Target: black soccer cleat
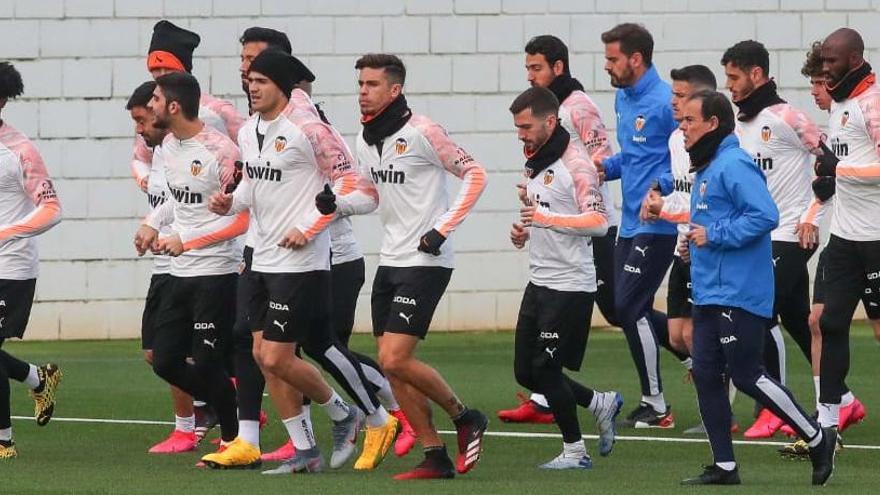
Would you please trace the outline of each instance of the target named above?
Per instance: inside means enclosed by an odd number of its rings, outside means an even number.
[[[838,434],[836,429],[832,427],[825,427],[821,429],[823,437],[820,443],[816,446],[810,448],[809,454],[813,469],[812,474],[812,485],[816,485],[821,486],[825,485],[832,475],[836,452]]]
[[[704,466],[704,471],[699,476],[692,478],[688,478],[681,481],[681,485],[737,485],[741,484],[737,467],[730,471],[725,470],[714,464],[708,466]]]

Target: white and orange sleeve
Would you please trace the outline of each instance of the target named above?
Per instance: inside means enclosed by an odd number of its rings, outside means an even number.
[[[23,187],[25,192],[36,207],[33,211],[23,218],[10,224],[0,225],[0,243],[11,239],[31,237],[41,234],[61,221],[61,205],[42,158],[34,146],[28,142],[17,151],[19,162],[22,168]]]
[[[876,153],[876,158],[872,163],[858,164],[842,161],[837,165],[836,174],[838,178],[844,177],[851,182],[866,184],[880,184],[880,92],[875,92],[861,99],[858,103],[863,115],[867,133]]]
[[[599,183],[598,174],[593,164],[588,162],[584,156],[562,160],[566,167],[572,179],[573,193],[580,213],[572,214],[555,213],[542,206],[537,206],[533,220],[534,227],[547,228],[560,233],[569,235],[598,237],[606,234],[608,227],[607,215],[602,195],[599,189]]]
[[[139,188],[146,191],[146,189],[150,173],[153,154],[147,145],[145,141],[140,135],[136,135],[133,150],[132,160],[130,165],[132,174]]]

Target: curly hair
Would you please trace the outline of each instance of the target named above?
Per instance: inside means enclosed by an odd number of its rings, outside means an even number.
[[[806,59],[802,67],[801,72],[802,75],[809,78],[823,75],[821,52],[822,42],[820,41],[813,41],[810,51],[806,55]]]
[[[15,67],[8,62],[0,62],[0,98],[15,98],[21,95],[24,89],[21,75]]]

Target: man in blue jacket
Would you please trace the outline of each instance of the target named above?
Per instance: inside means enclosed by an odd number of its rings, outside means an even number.
[[[737,388],[783,419],[809,444],[813,467],[812,484],[823,485],[832,474],[837,434],[833,428],[822,429],[797,403],[789,390],[767,374],[763,364],[763,347],[766,324],[773,314],[774,278],[770,232],[779,224],[779,213],[766,185],[766,180],[734,135],[735,120],[730,103],[722,94],[712,91],[702,91],[693,95],[683,106],[681,126],[695,176],[691,199],[691,229],[681,247],[681,254],[690,256],[694,303],[693,372],[700,408],[715,461],[699,476],[681,481],[687,485],[740,484],[730,432],[731,410],[723,377],[726,372]]]
[[[653,41],[651,34],[640,24],[621,24],[602,34],[602,40],[605,45],[606,70],[611,78],[611,84],[618,88],[615,100],[617,119],[617,138],[622,151],[603,160],[596,160],[597,169],[604,172],[605,180],[621,179],[623,211],[615,252],[615,313],[624,332],[639,376],[642,396],[639,406],[622,421],[623,426],[666,428],[674,427],[674,419],[664,397],[660,374],[658,349],[661,344],[674,353],[684,363],[688,363],[688,356],[674,349],[669,343],[667,319],[665,314],[653,309],[654,296],[672,261],[677,232],[676,226],[666,221],[642,223],[639,218],[642,199],[664,173],[670,173],[669,135],[677,128],[669,102],[671,98],[671,86],[661,80],[652,63]]]

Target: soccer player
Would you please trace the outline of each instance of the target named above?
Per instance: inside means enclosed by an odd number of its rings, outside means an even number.
[[[0,347],[7,338],[23,338],[30,315],[38,273],[38,252],[34,237],[50,229],[61,220],[61,206],[40,153],[27,137],[4,120],[0,120],[0,203]],[[10,380],[15,380],[27,386],[35,403],[35,418],[39,426],[46,426],[54,412],[56,390],[62,378],[61,368],[52,363],[39,366],[25,362],[0,349],[0,442],[0,461],[17,457],[10,419]],[[14,66],[3,61],[0,65],[0,113],[10,100],[20,96],[24,89],[21,75]]]
[[[448,238],[473,207],[486,185],[486,173],[483,167],[449,138],[443,128],[426,117],[412,113],[403,94],[406,72],[404,64],[397,56],[386,54],[366,54],[354,66],[358,70],[359,100],[363,129],[357,139],[357,156],[360,167],[369,172],[379,197],[365,199],[377,202],[384,234],[371,296],[373,331],[377,339],[380,363],[391,383],[395,394],[425,450],[425,459],[413,470],[397,475],[395,479],[450,478],[468,472],[479,460],[488,419],[479,411],[465,406],[438,372],[415,356],[418,342],[425,338],[435,309],[450,279],[454,263],[452,245]],[[454,467],[432,422],[429,399],[444,409],[457,427],[458,453]],[[463,184],[451,207],[448,203],[446,172],[462,179]],[[345,213],[351,206],[340,203],[339,210]]]
[[[734,456],[730,430],[731,414],[724,379],[727,374],[737,388],[762,404],[795,428],[799,436],[808,442],[813,466],[812,483],[824,485],[833,470],[836,437],[833,428],[822,429],[797,403],[789,390],[767,374],[761,361],[767,321],[773,314],[773,275],[771,233],[779,222],[779,213],[766,186],[766,179],[748,154],[739,147],[739,141],[733,133],[736,125],[730,102],[721,93],[704,91],[696,93],[683,105],[681,127],[695,176],[691,202],[691,228],[681,249],[689,250],[693,288],[693,372],[701,415],[705,424],[714,462],[699,475],[682,481],[684,485],[739,484],[740,480]]]
[[[670,136],[668,144],[670,154],[671,172],[663,174],[645,198],[640,216],[642,221],[651,222],[661,219],[677,225],[679,242],[689,231],[690,209],[690,198],[693,182],[693,174],[690,170],[690,160],[684,145],[684,137],[681,129],[676,129]],[[690,267],[686,260],[675,250],[669,278],[667,296],[667,312],[670,344],[680,352],[690,354],[692,350],[692,301]],[[680,123],[682,104],[697,91],[716,89],[716,79],[711,70],[704,65],[692,65],[671,70],[672,90],[671,105],[674,119]],[[698,426],[686,429],[684,434],[706,434],[701,422]]]
[[[610,454],[615,440],[614,420],[623,404],[620,394],[613,392],[596,392],[565,376],[563,368],[579,371],[585,352],[597,287],[595,266],[591,263],[592,249],[590,237],[605,235],[608,225],[597,173],[589,152],[582,142],[573,139],[556,117],[561,105],[552,91],[537,85],[520,94],[510,106],[519,139],[524,143],[527,204],[521,210],[521,218],[511,229],[511,242],[520,250],[529,240],[530,280],[523,297],[516,327],[514,365],[515,378],[521,385],[544,395],[563,436],[563,451],[557,457],[541,465],[543,469],[589,469],[593,464],[584,444],[577,416],[577,405],[584,407],[595,415],[600,434],[599,453],[603,456]]]
[[[350,219],[338,214],[328,227],[331,246],[331,283],[334,304],[333,321],[334,333],[341,344],[347,348],[354,322],[357,297],[365,279],[365,265],[363,255],[353,233]],[[371,357],[352,351],[353,356],[360,362],[364,375],[369,381],[377,397],[400,422],[402,427],[394,444],[396,456],[404,456],[415,444],[414,433],[395,399],[389,383],[378,365]],[[247,74],[253,59],[266,49],[274,49],[291,55],[291,42],[285,33],[270,28],[252,27],[245,30],[239,40],[242,44],[240,72],[250,106],[250,94],[247,90]],[[280,381],[270,379],[269,390],[284,424],[291,424],[290,393],[295,391]],[[311,83],[315,81],[315,76],[303,63],[298,63],[296,69],[298,82],[294,86],[307,94],[311,94]],[[272,452],[261,455],[264,461],[290,459],[295,453],[291,440]],[[310,104],[310,99],[301,98],[290,98],[290,104],[300,104],[299,110],[314,112],[326,123],[331,125],[317,104]],[[239,283],[239,304],[246,304],[250,290],[247,283]],[[244,273],[250,272],[250,260],[252,256],[252,242],[248,242],[245,249],[246,265]],[[310,399],[305,396],[302,408],[305,419],[310,418]],[[251,336],[250,329],[245,329],[247,336]],[[254,335],[260,338],[258,330]]]
[[[880,112],[880,91],[870,65],[864,59],[864,43],[859,33],[851,29],[841,28],[830,34],[823,42],[821,54],[828,92],[834,101],[831,107],[828,135],[831,150],[839,161],[825,159],[816,163],[816,171],[819,176],[835,177],[836,187],[830,228],[831,236],[825,251],[827,257],[823,275],[825,307],[819,322],[822,335],[819,422],[823,426],[844,428],[844,410],[841,397],[847,392],[845,380],[849,367],[849,330],[854,310],[867,287],[876,295],[880,289],[880,227],[876,221],[880,216]]]
[[[142,84],[133,92],[126,105],[135,126],[135,133],[151,151],[149,163],[138,164],[137,168],[149,167],[150,171],[146,179],[146,195],[151,212],[162,205],[170,195],[165,178],[165,170],[161,155],[161,144],[168,132],[168,128],[160,128],[155,125],[156,116],[148,107],[156,86],[154,80]],[[152,367],[153,359],[153,342],[156,330],[155,323],[162,300],[168,293],[167,289],[170,278],[171,257],[159,254],[154,257],[153,269],[142,318],[142,346],[145,361]],[[193,410],[193,400],[187,393],[170,385],[176,426],[168,438],[151,447],[147,452],[154,453],[174,453],[192,451],[198,446],[199,440],[195,433],[195,418]],[[171,233],[167,227],[159,233],[166,236]],[[138,157],[133,157],[133,163],[138,161]]]
[[[623,212],[615,252],[615,315],[624,333],[639,376],[642,396],[640,403],[621,423],[626,426],[640,428],[674,428],[674,418],[663,394],[658,350],[661,345],[672,351],[683,364],[689,362],[687,354],[677,351],[670,345],[666,315],[653,309],[653,299],[672,261],[677,231],[675,225],[664,220],[648,223],[641,222],[639,216],[643,199],[653,182],[665,173],[670,173],[669,136],[677,126],[669,103],[671,95],[670,85],[661,80],[652,62],[653,37],[642,25],[624,23],[600,35],[605,47],[605,69],[610,76],[612,86],[616,87],[615,108],[618,117],[617,136],[622,151],[609,157],[594,159],[601,175],[606,180],[620,179],[623,195]]]
[[[751,157],[767,178],[767,185],[779,211],[780,220],[772,235],[775,295],[773,316],[767,330],[765,349],[765,361],[769,374],[782,384],[786,383],[786,359],[785,346],[779,326],[780,320],[810,364],[811,360],[811,340],[808,320],[810,310],[808,261],[815,251],[818,240],[818,215],[810,208],[812,196],[812,164],[816,155],[822,154],[819,129],[804,112],[787,103],[777,94],[775,82],[769,76],[769,53],[760,42],[748,40],[739,42],[726,50],[721,60],[727,79],[726,84],[733,102],[738,108],[736,132],[742,147]],[[783,421],[766,408],[761,410],[755,422],[743,435],[748,439],[769,438],[783,426]]]
[[[155,78],[167,73],[180,72],[191,73],[193,52],[200,45],[200,38],[198,34],[179,27],[166,20],[161,20],[154,25],[146,64],[151,76]],[[200,97],[199,106],[199,118],[208,125],[229,136],[234,142],[237,138],[238,130],[245,121],[231,102],[216,98],[203,91]],[[196,424],[195,431],[198,438],[202,439],[218,420],[215,411],[200,400],[195,401],[196,407],[186,405],[186,401],[193,402],[172,389],[172,397],[176,416],[184,417],[187,425],[194,417]],[[135,180],[143,191],[148,193],[152,159],[152,150],[141,137],[136,136],[131,167]],[[159,442],[156,446],[161,451],[167,450]]]
[[[610,156],[611,150],[606,130],[599,109],[584,91],[580,82],[571,76],[569,66],[568,47],[558,38],[551,35],[542,35],[531,39],[525,47],[526,57],[525,65],[529,83],[533,87],[544,87],[553,92],[559,103],[558,123],[570,134],[570,140],[584,144],[590,156]],[[614,315],[613,252],[620,215],[612,200],[607,184],[603,182],[599,189],[604,198],[608,223],[608,229],[606,235],[590,238],[597,281],[596,302],[606,321],[613,325],[615,321]],[[533,393],[528,400],[523,400],[519,406],[513,409],[499,411],[498,416],[503,421],[544,423],[553,422],[553,415],[550,411],[546,399],[541,394]]]
[[[296,69],[299,60],[281,51],[265,50],[251,62],[248,78],[254,114],[240,132],[246,175],[243,188],[233,195],[217,194],[212,197],[212,210],[231,215],[251,208],[258,226],[251,275],[255,293],[262,301],[250,310],[252,327],[262,329],[258,361],[264,373],[280,380],[322,405],[334,422],[334,447],[330,468],[340,468],[354,452],[356,438],[366,412],[367,434],[362,454],[355,464],[355,469],[373,469],[391,448],[399,424],[379,403],[363,375],[360,365],[332,334],[331,317],[331,286],[329,233],[325,230],[334,217],[316,210],[314,194],[332,182],[341,196],[358,187],[359,177],[355,172],[350,154],[339,136],[313,112],[302,110],[313,106],[303,91],[293,89],[300,76]],[[299,435],[292,436],[296,452],[293,458],[268,474],[321,470],[323,463],[312,433],[305,432],[306,445],[298,445]],[[241,437],[233,447],[206,460],[222,465],[243,465],[260,462],[259,436]],[[323,379],[317,369],[294,354],[299,345],[340,383],[358,403],[359,409],[344,402]],[[305,98],[305,102],[290,104],[290,98]],[[294,405],[299,410],[301,399]]]
[[[821,357],[821,333],[819,327],[819,320],[824,310],[825,293],[824,286],[824,274],[827,261],[826,250],[824,246],[819,255],[814,281],[812,305],[809,320],[811,335],[811,351],[813,376],[818,410],[820,365]],[[825,75],[822,68],[821,50],[822,42],[817,40],[812,45],[800,73],[810,80],[811,93],[818,108],[827,112],[831,109],[832,100],[825,85]],[[846,385],[841,400],[839,432],[842,432],[851,425],[861,422],[866,416],[866,409],[862,403]],[[835,186],[835,177],[817,177],[813,182],[813,191],[816,196],[811,204],[811,208],[831,208]],[[866,279],[866,291],[862,298],[863,305],[874,330],[875,336],[880,335],[880,303],[872,292]],[[778,450],[783,457],[804,457],[808,455],[806,444],[799,440]],[[780,431],[793,437],[791,428],[786,424]]]
[[[247,212],[233,219],[222,218],[208,211],[207,198],[232,183],[239,152],[231,139],[198,119],[200,92],[199,84],[191,74],[176,72],[158,77],[149,109],[155,114],[155,125],[170,131],[162,143],[162,159],[165,165],[165,178],[170,194],[166,202],[149,214],[135,236],[135,246],[141,256],[147,250],[172,255],[170,277],[155,320],[155,334],[153,338],[153,369],[157,375],[191,395],[203,396],[216,411],[221,428],[221,448],[237,437],[236,394],[226,370],[226,352],[234,320],[235,285],[240,257],[235,239],[247,229],[249,218]],[[158,237],[162,226],[170,226],[172,235]]]

